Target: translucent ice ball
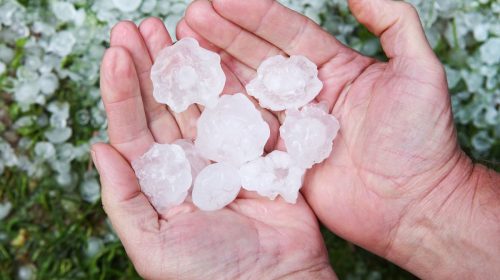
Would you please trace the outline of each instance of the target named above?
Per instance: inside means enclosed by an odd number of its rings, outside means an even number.
[[[185,200],[192,182],[191,168],[188,160],[182,148],[178,145],[160,144],[154,143],[148,151],[139,158],[132,161],[132,165],[140,184],[142,192],[147,196],[153,206],[158,210],[167,209],[174,206],[179,205]]]
[[[224,87],[226,78],[221,66],[221,60],[219,55],[215,53],[202,48],[196,40],[192,38],[184,38],[174,44],[163,49],[157,57],[151,69],[151,79],[153,83],[153,97],[160,103],[167,104],[174,112],[181,112],[187,109],[189,105],[196,103],[209,107],[213,107],[217,102],[218,98]]]
[[[284,122],[280,129],[280,135],[285,143],[287,151],[294,160],[297,165],[305,168],[309,168],[313,165],[321,162],[329,156],[332,150],[333,141],[337,134],[340,127],[338,120],[333,116],[327,113],[326,109],[320,104],[310,104],[303,107],[300,111],[296,109],[291,109],[286,111],[286,117]]]
[[[214,163],[203,169],[199,174],[194,184],[192,194],[193,203],[202,210],[207,211],[212,211],[221,209],[233,201],[237,196],[241,187],[241,182],[237,169],[231,165],[226,163]]]
[[[258,99],[261,106],[276,111],[293,108],[299,108],[305,105],[314,99],[319,93],[323,86],[322,82],[319,80],[317,66],[304,56],[292,56],[288,58],[278,55],[266,59],[259,67],[257,71],[257,77],[252,80],[246,87],[248,94]]]
[[[273,151],[264,157],[260,157],[240,167],[239,171],[242,182],[242,187],[247,190],[252,191],[256,191],[259,195],[267,197],[273,200],[280,194],[285,201],[291,203],[295,203],[297,199],[299,191],[302,185],[305,169],[295,165],[293,160],[286,152],[278,151]]]
[[[270,135],[270,130],[268,125],[263,119],[261,114],[255,107],[251,101],[243,94],[235,94],[233,95],[225,95],[221,97],[218,104],[213,108],[206,108],[201,115],[198,121],[197,139],[195,141],[195,146],[202,156],[213,161],[220,162],[227,162],[237,166],[254,159],[262,155],[264,147]]]

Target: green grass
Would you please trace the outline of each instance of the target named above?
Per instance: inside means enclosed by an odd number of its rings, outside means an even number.
[[[86,255],[86,249],[87,239],[92,236],[105,236],[109,231],[100,202],[93,204],[86,203],[74,192],[69,192],[54,186],[56,185],[50,177],[37,182],[30,181],[28,177],[17,172],[8,172],[0,180],[0,197],[6,197],[14,205],[10,216],[0,224],[0,233],[7,235],[0,242],[0,278],[5,279],[13,279],[19,267],[28,264],[34,264],[36,268],[37,279],[129,279],[133,277],[137,277],[119,241],[115,239],[109,242],[95,255],[91,257]]]
[[[335,235],[323,227],[322,231],[329,254],[330,262],[340,279],[369,279],[373,280],[378,279],[416,279],[414,276],[395,265],[369,252],[346,241]]]
[[[7,198],[14,205],[9,217],[0,223],[0,232],[3,236],[0,240],[0,279],[14,279],[20,266],[32,264],[36,267],[37,279],[139,279],[128,259],[124,250],[118,240],[109,240],[95,256],[86,256],[87,239],[94,236],[103,238],[109,234],[110,229],[100,203],[90,204],[82,201],[77,191],[58,188],[50,175],[39,181],[32,181],[24,174],[13,169],[0,178],[0,200]],[[332,265],[341,279],[412,279],[411,275],[386,261],[335,236],[327,230],[322,229]],[[88,163],[76,164],[75,169],[88,168]]]

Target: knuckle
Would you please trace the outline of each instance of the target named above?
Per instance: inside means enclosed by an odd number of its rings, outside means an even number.
[[[414,18],[419,18],[418,12],[415,7],[411,4],[407,2],[399,1],[401,2],[397,2],[400,7],[399,8],[401,11],[401,15],[406,17],[409,16],[413,17]]]

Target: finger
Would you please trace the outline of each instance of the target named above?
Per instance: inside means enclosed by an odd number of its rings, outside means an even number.
[[[262,61],[270,56],[281,54],[281,50],[275,46],[236,25],[217,14],[212,5],[208,0],[197,0],[190,4],[186,11],[185,19],[188,25],[196,32],[216,46],[226,51],[234,57],[245,64],[254,69],[258,68]]]
[[[148,18],[141,23],[139,27],[140,34],[141,34],[147,47],[149,54],[153,61],[154,61],[161,50],[166,47],[172,45],[172,41],[168,32],[163,22],[157,18]],[[196,105],[191,105],[184,111],[180,113],[176,113],[170,110],[169,109],[170,114],[174,117],[179,128],[182,138],[189,139],[194,139],[196,136],[196,122],[200,115],[200,111]]]
[[[235,74],[236,74],[237,80],[226,79],[226,87],[234,83],[237,84],[243,84],[245,85],[253,79],[256,75],[256,70],[244,64],[238,60],[233,57],[228,53],[222,49],[214,45],[192,29],[187,23],[185,19],[182,19],[177,26],[176,33],[178,38],[190,37],[195,39],[199,42],[202,47],[212,51],[218,53],[221,57],[222,62]],[[226,88],[224,92],[228,92]],[[233,92],[235,91],[228,91]]]
[[[427,40],[417,12],[410,4],[402,1],[382,0],[349,0],[349,5],[353,14],[359,22],[367,27],[369,31],[379,37],[383,48],[388,58],[400,57],[427,58],[435,59],[435,55]]]
[[[104,144],[95,144],[92,148],[92,156],[94,163],[100,174],[101,187],[101,194],[103,206],[115,230],[127,251],[135,248],[144,239],[143,234],[159,231],[160,223],[166,222],[158,219],[158,215],[147,199],[141,191],[133,170],[119,152],[108,145]]]
[[[296,12],[281,5],[278,1],[272,0],[238,1],[240,0],[212,0],[213,6],[216,12],[229,21],[273,44],[285,52],[290,55],[304,55],[319,66],[322,65],[334,57],[340,52],[353,52],[311,20],[304,16]]]
[[[168,32],[165,27],[164,23],[158,18],[150,17],[141,22],[139,26],[139,31],[143,39],[148,51],[150,58],[154,62],[159,52],[164,48],[173,44],[172,40]]]
[[[151,146],[154,141],[153,136],[148,128],[140,91],[138,77],[131,56],[125,49],[118,47],[112,47],[105,52],[101,66],[101,72],[100,81],[102,98],[105,108],[108,120],[108,132],[111,144],[117,149],[130,161],[140,156]]]
[[[181,135],[174,118],[169,114],[164,105],[157,103],[152,94],[153,87],[150,77],[150,71],[152,63],[147,47],[137,27],[133,22],[124,21],[117,24],[111,31],[111,46],[119,46],[124,48],[131,54],[139,79],[140,86],[147,122],[152,134],[157,142],[162,143],[170,143],[181,137]]]

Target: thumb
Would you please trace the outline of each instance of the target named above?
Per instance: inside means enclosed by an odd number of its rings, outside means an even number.
[[[366,26],[369,31],[379,37],[383,48],[388,58],[402,57],[419,58],[424,58],[433,60],[437,60],[435,55],[427,40],[417,12],[412,5],[403,1],[383,0],[349,0],[348,2],[352,13],[360,23]]]
[[[149,203],[149,201],[141,191],[133,170],[125,159],[110,145],[100,143],[92,146],[91,153],[94,163],[99,172],[102,187],[101,192],[103,206],[114,228],[130,256],[130,252],[131,248],[136,248],[138,243],[145,232],[153,232],[159,229],[158,214]]]

